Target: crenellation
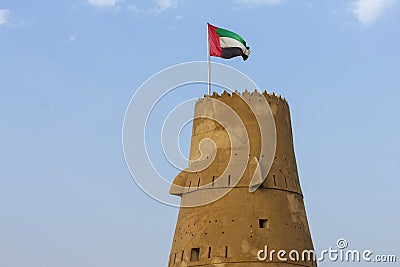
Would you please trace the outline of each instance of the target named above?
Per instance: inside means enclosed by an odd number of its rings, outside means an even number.
[[[233,98],[237,96],[249,99],[254,99],[258,97],[263,96],[270,102],[271,101],[275,101],[274,103],[279,105],[281,103],[285,104],[287,107],[288,103],[288,102],[286,98],[279,94],[275,94],[275,92],[268,93],[266,90],[264,90],[260,92],[256,89],[250,92],[246,89],[242,92],[240,92],[237,90],[231,92],[224,90],[222,94],[217,94],[219,93],[215,92],[214,91],[212,95],[203,95],[205,96],[197,101],[202,102],[202,100],[211,98],[218,99],[222,99]]]
[[[231,97],[231,95],[228,91],[224,90],[223,94],[221,96]]]
[[[245,90],[242,94],[242,97],[246,97],[246,98],[250,96],[250,92],[246,89]]]
[[[256,90],[258,89],[254,89],[254,90],[255,91],[251,92],[251,96],[260,96],[260,93]]]

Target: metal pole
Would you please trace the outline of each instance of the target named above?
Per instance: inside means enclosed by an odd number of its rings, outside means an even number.
[[[208,63],[208,95],[211,95],[211,85],[210,81],[211,77],[211,72],[210,55],[210,43],[209,39],[208,22],[207,25],[207,47]]]

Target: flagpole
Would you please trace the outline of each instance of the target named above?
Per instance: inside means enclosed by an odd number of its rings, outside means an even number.
[[[211,72],[210,55],[210,44],[209,37],[208,22],[207,25],[207,47],[208,63],[208,95],[211,95],[211,86],[210,82],[211,76]]]

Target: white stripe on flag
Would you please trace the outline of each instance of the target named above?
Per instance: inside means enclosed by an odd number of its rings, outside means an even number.
[[[241,49],[243,49],[242,50],[244,54],[247,50],[247,48],[240,42],[235,39],[228,37],[220,37],[220,44],[221,48],[237,47]]]

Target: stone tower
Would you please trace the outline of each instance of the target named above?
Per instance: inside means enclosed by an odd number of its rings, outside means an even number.
[[[198,100],[195,107],[190,154],[190,161],[188,169],[181,172],[174,180],[170,193],[181,197],[181,204],[169,259],[168,267],[179,266],[277,266],[316,266],[315,261],[307,258],[303,251],[313,250],[313,246],[299,181],[293,145],[289,106],[285,99],[273,94],[246,91],[241,94],[237,92],[230,94],[225,92],[221,95],[206,96]],[[275,129],[262,128],[257,117],[268,118],[270,113]],[[234,160],[240,157],[245,158],[244,165],[240,167],[240,161]],[[283,250],[287,253],[278,257],[278,250]],[[212,118],[223,118],[224,123]],[[231,133],[226,128],[233,125]],[[229,109],[235,116],[227,114]],[[260,261],[260,256],[267,258]],[[247,132],[247,142],[244,137]],[[268,249],[265,256],[266,245]]]

